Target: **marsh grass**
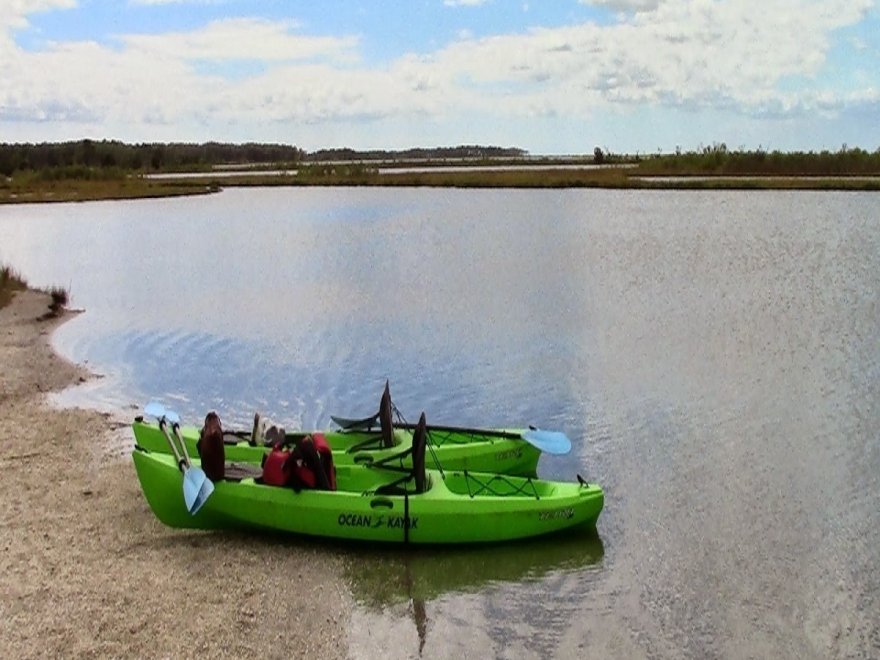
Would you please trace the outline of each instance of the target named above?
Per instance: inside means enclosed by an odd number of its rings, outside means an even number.
[[[638,168],[639,174],[647,175],[700,176],[730,176],[795,177],[816,177],[820,178],[866,176],[880,176],[880,149],[872,152],[857,148],[849,148],[844,144],[839,151],[805,152],[788,152],[757,150],[751,151],[730,149],[723,143],[717,143],[700,150],[661,155],[640,160]]]
[[[250,175],[232,179],[208,178],[199,181],[218,187],[279,186],[359,186],[479,188],[564,188],[734,190],[839,190],[880,191],[880,175],[869,179],[850,177],[811,177],[759,175],[743,176],[721,175],[704,178],[689,178],[685,174],[676,180],[663,180],[652,177],[659,172],[637,168],[575,169],[528,168],[520,170],[481,170],[394,172],[379,173],[373,170],[323,169],[318,172],[310,172],[308,176],[282,175]]]
[[[29,285],[19,272],[10,266],[0,264],[0,308],[6,306],[12,299],[15,293],[27,289]],[[42,290],[50,296],[49,311],[44,317],[58,316],[68,304],[70,297],[69,287],[53,286]]]
[[[382,173],[369,163],[331,164],[299,164],[297,173],[255,171],[245,175],[227,178],[207,171],[200,177],[153,179],[111,167],[98,177],[93,170],[74,167],[18,174],[14,177],[0,177],[0,203],[59,202],[163,197],[212,193],[234,187],[309,186],[449,187],[454,188],[603,188],[616,189],[837,190],[880,191],[880,152],[871,153],[856,149],[828,154],[730,151],[722,144],[696,152],[661,155],[646,158],[605,156],[622,167],[562,169],[551,165],[591,164],[582,159],[576,162],[564,160],[525,165],[521,160],[519,169],[497,170],[483,169],[396,171],[384,164]]]
[[[6,265],[0,265],[0,309],[10,302],[15,292],[26,289],[28,284],[17,271],[11,267]]]
[[[46,176],[31,173],[11,178],[0,177],[0,203],[60,202],[147,198],[202,194],[216,192],[219,188],[197,181],[175,180],[151,180],[138,176],[122,176],[107,178],[83,179]]]

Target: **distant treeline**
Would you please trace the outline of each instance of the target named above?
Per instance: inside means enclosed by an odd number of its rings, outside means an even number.
[[[754,175],[767,176],[841,176],[880,175],[880,149],[871,152],[858,148],[850,148],[844,144],[839,151],[797,152],[729,150],[725,143],[705,147],[697,151],[661,155],[639,160],[639,174],[746,176]]]
[[[0,175],[11,176],[18,171],[41,171],[52,170],[54,178],[92,178],[122,171],[191,171],[206,170],[221,165],[292,164],[304,161],[454,159],[517,158],[528,154],[522,149],[479,146],[461,146],[448,148],[416,149],[401,151],[358,151],[350,149],[333,149],[307,153],[298,147],[289,145],[252,143],[238,144],[211,142],[200,144],[178,143],[154,143],[132,144],[109,140],[95,141],[86,139],[60,143],[32,143],[0,144]]]
[[[305,154],[302,149],[287,145],[249,143],[233,144],[210,142],[202,144],[168,143],[127,144],[119,141],[95,141],[86,139],[72,142],[29,144],[30,143],[0,144],[0,175],[11,176],[17,171],[32,171],[55,170],[69,173],[71,178],[79,178],[83,172],[98,169],[113,171],[125,170],[180,171],[207,169],[220,164],[287,163],[299,162]]]
[[[454,147],[416,148],[404,150],[376,150],[360,151],[346,148],[321,150],[309,153],[305,156],[305,160],[313,162],[342,161],[410,161],[460,159],[477,159],[522,158],[528,155],[527,151],[516,148],[506,148],[490,146],[466,145],[462,145]]]
[[[179,143],[156,143],[128,144],[118,141],[84,139],[79,141],[32,144],[26,143],[0,144],[0,177],[24,177],[47,181],[125,179],[132,172],[165,172],[207,171],[219,166],[240,166],[298,167],[304,176],[317,173],[318,162],[358,161],[366,163],[381,161],[394,162],[461,160],[518,160],[529,156],[523,149],[472,145],[401,150],[383,150],[325,149],[309,153],[293,145],[251,143],[237,144],[210,142],[201,144]],[[630,173],[642,175],[763,176],[880,176],[880,148],[872,152],[843,145],[838,151],[796,152],[731,150],[722,142],[696,150],[651,156],[614,154],[596,146],[591,161],[598,164],[638,164]],[[546,161],[562,160],[548,157]]]

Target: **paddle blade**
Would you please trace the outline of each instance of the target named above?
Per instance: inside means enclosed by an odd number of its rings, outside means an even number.
[[[334,416],[331,415],[331,420],[341,428],[346,430],[353,429],[364,429],[371,428],[375,423],[379,416],[378,411],[377,413],[369,417],[361,419],[351,419]]]
[[[144,408],[144,412],[148,417],[152,417],[160,420],[166,415],[166,411],[164,406],[160,403],[156,401],[150,401]]]
[[[166,408],[165,412],[165,416],[168,422],[172,424],[172,426],[179,425],[180,423],[180,416],[174,411]]]
[[[572,447],[571,441],[564,433],[557,431],[547,431],[536,429],[531,429],[522,433],[522,438],[543,452],[556,455],[563,455],[569,453]]]
[[[214,490],[214,484],[211,480],[206,478],[201,487],[197,496],[193,507],[190,511],[191,515],[195,515],[199,510],[203,506]]]
[[[184,499],[187,509],[191,514],[195,514],[202,505],[213,490],[213,484],[207,478],[203,470],[193,467],[184,471],[183,488]],[[202,490],[207,482],[211,484],[203,497]]]

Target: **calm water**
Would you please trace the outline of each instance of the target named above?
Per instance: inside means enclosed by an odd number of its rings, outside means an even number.
[[[368,553],[349,575],[359,604],[352,626],[353,655],[541,657],[878,657],[880,648],[880,195],[855,193],[384,190],[380,189],[260,189],[185,199],[0,208],[0,261],[13,264],[36,285],[70,285],[74,304],[88,311],[56,332],[57,348],[107,377],[61,400],[116,410],[124,419],[151,397],[159,397],[195,423],[215,407],[227,423],[246,424],[256,408],[292,427],[325,427],[330,416],[372,413],[387,377],[397,406],[411,419],[426,410],[429,421],[493,425],[535,424],[567,431],[576,447],[567,458],[542,457],[540,475],[571,480],[577,472],[606,486],[606,506],[595,536],[578,536],[487,550]]]

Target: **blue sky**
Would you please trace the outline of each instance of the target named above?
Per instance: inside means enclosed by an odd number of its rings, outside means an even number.
[[[799,150],[839,149],[843,145],[880,149],[880,12],[874,0],[429,0],[315,2],[275,0],[6,0],[0,22],[0,141],[54,141],[87,137],[131,141],[265,141],[295,144],[311,151],[322,147],[399,148],[477,143],[521,147],[535,154],[591,153],[595,145],[614,152],[651,153],[723,142],[732,148]]]

